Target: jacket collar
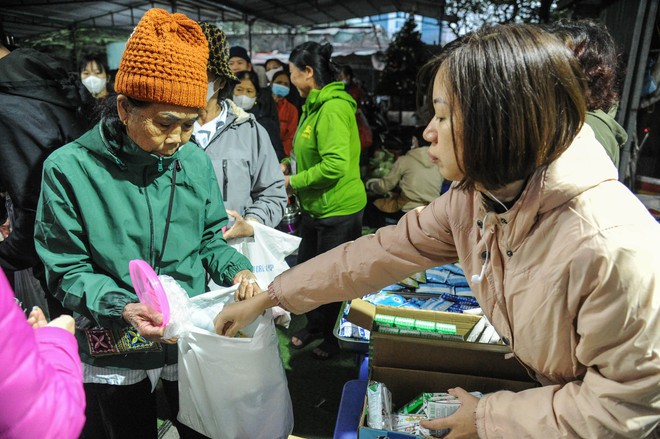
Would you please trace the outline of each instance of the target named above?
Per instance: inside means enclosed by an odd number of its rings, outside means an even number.
[[[475,210],[483,218],[487,220],[483,227],[491,230],[502,225],[511,224],[512,228],[507,226],[505,231],[508,248],[515,252],[529,234],[539,216],[567,203],[584,192],[608,180],[617,180],[617,171],[589,126],[585,123],[567,150],[557,159],[546,167],[540,168],[531,176],[519,199],[510,210],[502,214],[497,215],[492,212],[486,215],[488,207],[481,196],[475,196]]]
[[[104,120],[102,121],[82,136],[76,141],[79,145],[100,156],[115,163],[122,170],[129,168],[136,169],[150,168],[153,172],[160,172],[169,167],[175,159],[181,159],[182,151],[187,147],[188,143],[183,145],[171,156],[158,156],[142,150],[125,132],[121,134],[121,144],[106,137],[105,132],[103,128]]]

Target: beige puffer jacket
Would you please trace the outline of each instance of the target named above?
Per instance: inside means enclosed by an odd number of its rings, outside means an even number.
[[[269,288],[271,293],[288,309],[299,314],[323,303],[359,297],[429,267],[460,260],[471,286],[485,313],[521,361],[534,371],[544,386],[517,393],[502,391],[481,398],[475,415],[480,438],[644,437],[660,420],[660,255],[660,226],[631,192],[616,180],[618,174],[588,125],[584,127],[567,151],[551,165],[534,173],[516,204],[503,215],[487,212],[480,194],[452,189],[424,209],[410,211],[398,224],[338,247],[280,275]],[[484,250],[490,251],[483,281],[477,285],[469,279],[482,270]]]

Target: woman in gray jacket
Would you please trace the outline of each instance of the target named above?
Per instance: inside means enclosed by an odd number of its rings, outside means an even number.
[[[228,99],[223,99],[219,96],[226,90],[232,91],[236,78],[229,68],[228,61],[228,46],[224,33],[214,25],[202,22],[201,27],[209,43],[208,86],[206,108],[202,110],[194,128],[195,139],[211,158],[220,187],[224,203],[230,216],[230,222],[235,218],[234,224],[223,233],[226,239],[250,236],[254,233],[249,221],[255,221],[271,227],[277,226],[282,219],[287,201],[284,180],[276,155],[266,130],[256,122],[254,116],[244,111]]]

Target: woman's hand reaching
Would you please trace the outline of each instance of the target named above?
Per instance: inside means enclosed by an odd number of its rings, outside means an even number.
[[[449,389],[448,393],[458,398],[461,403],[461,407],[453,414],[449,416],[420,422],[422,427],[432,430],[450,429],[450,432],[443,438],[448,439],[474,439],[478,438],[475,419],[475,415],[476,409],[479,399],[458,386],[457,388]]]

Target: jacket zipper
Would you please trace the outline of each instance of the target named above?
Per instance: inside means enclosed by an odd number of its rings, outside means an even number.
[[[143,184],[146,203],[148,209],[149,217],[150,238],[149,251],[150,264],[153,268],[155,262],[154,247],[154,229],[153,214],[148,193],[147,180],[147,172],[148,168],[145,166],[143,174]]]
[[[223,201],[227,203],[227,190],[228,186],[227,165],[227,161],[225,158],[222,163],[223,177]]]

